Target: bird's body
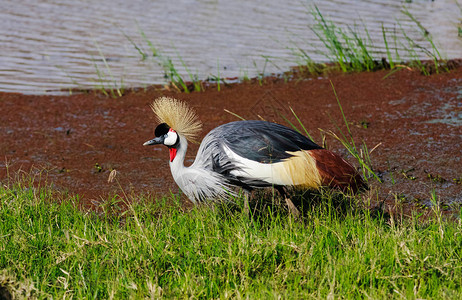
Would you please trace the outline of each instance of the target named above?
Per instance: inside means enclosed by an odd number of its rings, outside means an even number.
[[[174,180],[185,194],[194,202],[226,198],[236,188],[251,190],[255,188],[274,187],[289,187],[299,189],[316,189],[322,186],[328,186],[355,192],[365,185],[360,175],[351,165],[339,156],[328,150],[322,148],[308,138],[297,132],[279,124],[263,121],[236,121],[219,126],[208,133],[203,140],[200,146],[194,163],[188,168],[183,165],[187,149],[187,138],[175,129],[174,125],[162,123],[156,130],[156,138],[145,143],[145,145],[162,143],[170,148],[170,167]],[[154,104],[153,109],[162,122],[166,117],[161,117],[154,107],[172,105],[172,101],[178,105],[178,101],[170,98],[159,98],[163,100]]]

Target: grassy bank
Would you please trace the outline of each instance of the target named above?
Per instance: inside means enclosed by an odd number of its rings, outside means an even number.
[[[198,207],[185,212],[175,199],[155,199],[139,196],[131,199],[113,198],[101,206],[99,214],[79,209],[75,199],[55,193],[49,188],[40,188],[28,177],[1,185],[0,191],[0,284],[11,290],[41,298],[156,298],[160,297],[229,298],[327,298],[334,297],[357,298],[458,298],[462,297],[461,222],[446,222],[437,216],[424,224],[413,220],[401,221],[372,216],[364,209],[337,209],[326,195],[323,203],[309,206],[300,221],[293,220],[283,208],[271,209],[267,207],[248,217],[237,208],[225,207]],[[130,201],[127,211],[120,209]]]

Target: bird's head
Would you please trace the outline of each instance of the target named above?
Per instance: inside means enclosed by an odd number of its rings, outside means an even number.
[[[168,97],[159,97],[152,103],[151,107],[159,123],[155,130],[155,138],[144,143],[144,145],[151,145],[162,144],[166,146],[170,149],[170,161],[172,162],[180,145],[180,140],[186,150],[187,140],[194,142],[201,129],[202,125],[194,111],[184,102]]]
[[[169,149],[170,158],[170,162],[172,162],[176,155],[180,139],[176,131],[171,128],[165,123],[161,123],[156,127],[155,132],[155,138],[148,141],[143,144],[144,146],[161,144],[167,146]]]

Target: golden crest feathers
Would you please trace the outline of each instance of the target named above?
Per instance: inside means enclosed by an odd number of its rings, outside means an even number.
[[[152,110],[156,116],[159,123],[165,123],[178,133],[182,135],[188,140],[194,142],[202,128],[202,123],[198,119],[196,114],[186,103],[170,97],[159,97],[151,105]]]

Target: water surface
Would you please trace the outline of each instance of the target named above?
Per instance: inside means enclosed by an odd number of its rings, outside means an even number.
[[[416,28],[415,24],[400,12],[405,7],[425,26],[446,58],[462,58],[462,41],[457,35],[457,28],[461,21],[461,11],[454,0],[422,1],[405,2],[380,0],[352,1],[331,0],[314,2],[295,0],[286,1],[266,0],[244,1],[192,0],[170,1],[166,0],[146,1],[101,0],[97,1],[23,0],[2,0],[0,6],[0,91],[18,92],[32,94],[55,93],[61,89],[76,88],[94,88],[105,82],[105,86],[135,86],[140,87],[165,82],[164,71],[152,54],[150,43],[166,58],[171,58],[181,75],[188,77],[188,72],[204,80],[209,76],[236,77],[253,76],[261,72],[269,73],[284,71],[298,63],[300,59],[291,48],[301,47],[316,61],[327,61],[322,52],[323,46],[311,29],[314,21],[310,11],[315,3],[325,16],[344,28],[357,24],[366,26],[374,43],[377,57],[384,56],[384,50],[381,25],[400,36],[399,22],[414,41],[428,48],[428,44]],[[144,60],[139,51],[148,55]]]

